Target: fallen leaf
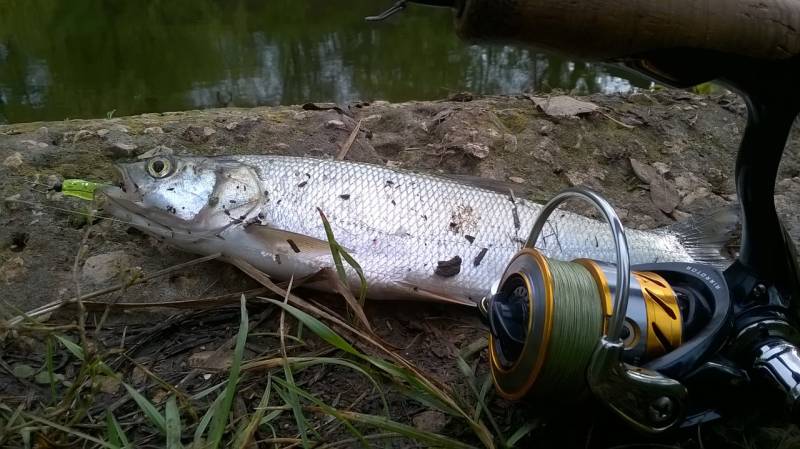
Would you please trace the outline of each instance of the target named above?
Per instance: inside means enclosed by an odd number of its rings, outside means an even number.
[[[657,169],[647,164],[641,162],[633,158],[630,158],[630,162],[635,175],[642,181],[649,184],[662,177],[661,176]]]
[[[528,98],[532,101],[547,115],[555,117],[573,117],[593,112],[600,108],[594,103],[578,100],[568,96],[540,97],[529,96]]]
[[[659,176],[656,180],[650,183],[650,193],[652,202],[662,211],[667,214],[672,213],[675,208],[679,203],[680,199],[679,193],[673,184]]]
[[[14,376],[23,379],[27,379],[33,377],[35,372],[35,369],[29,365],[22,363],[18,363],[13,366],[13,372]]]

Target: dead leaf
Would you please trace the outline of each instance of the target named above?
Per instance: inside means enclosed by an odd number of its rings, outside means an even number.
[[[214,350],[209,351],[203,351],[195,353],[189,356],[188,361],[189,366],[193,368],[199,368],[213,370],[222,370],[226,369],[230,366],[232,359],[233,351],[221,352]]]
[[[659,174],[657,169],[647,164],[641,162],[633,158],[630,158],[630,162],[635,175],[642,181],[648,184],[652,183],[655,180],[661,178],[661,175]]]
[[[664,179],[659,175],[655,181],[650,183],[650,193],[652,202],[663,212],[669,214],[673,212],[675,208],[679,203],[680,199],[679,193],[673,184]]]
[[[27,379],[34,376],[35,369],[29,365],[21,363],[13,365],[13,373],[15,377],[22,379]]]
[[[578,100],[568,96],[556,96],[547,98],[543,97],[537,97],[529,96],[527,97],[537,105],[543,112],[549,116],[558,117],[573,117],[593,112],[600,108],[594,103]]]

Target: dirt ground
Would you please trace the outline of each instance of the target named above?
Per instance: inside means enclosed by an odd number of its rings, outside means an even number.
[[[662,226],[734,201],[733,169],[736,150],[744,126],[745,106],[733,93],[706,96],[683,91],[664,90],[623,95],[595,95],[579,99],[598,105],[598,110],[568,117],[546,115],[529,97],[460,97],[442,101],[395,104],[379,102],[344,105],[315,105],[194,111],[106,119],[5,125],[0,128],[0,320],[56,300],[70,299],[76,295],[74,264],[83,238],[87,249],[81,256],[77,277],[83,294],[107,287],[136,273],[151,273],[194,259],[119,223],[98,219],[89,230],[83,214],[87,203],[48,189],[64,178],[109,179],[113,162],[131,159],[163,144],[178,154],[281,154],[333,158],[359,121],[361,130],[346,158],[422,171],[476,175],[520,184],[531,199],[546,199],[569,185],[588,185],[605,195],[617,209],[626,226],[643,229]],[[175,385],[196,368],[192,356],[221,346],[235,334],[239,317],[238,305],[220,306],[215,312],[154,309],[114,309],[98,343],[111,348],[125,340],[127,356]],[[486,331],[472,312],[444,307],[390,303],[368,304],[367,312],[378,334],[403,350],[403,354],[440,381],[465,389],[454,360],[458,351],[483,336]],[[158,302],[212,297],[254,289],[258,285],[231,266],[213,261],[174,272],[162,278],[99,297],[95,301]],[[776,202],[793,238],[800,240],[800,133],[794,130],[777,181]],[[324,400],[354,400],[361,393],[363,378],[339,367],[303,372],[302,381]],[[530,442],[592,446],[593,418],[570,417],[572,431],[563,433],[564,423],[538,426],[530,436]],[[0,355],[7,363],[25,362],[37,366],[42,364],[43,342],[29,338],[21,340],[6,336]],[[25,392],[31,386],[0,370],[0,398],[13,404],[28,399]],[[399,398],[391,404],[408,423],[427,411],[426,407]],[[529,418],[511,404],[497,400],[492,402],[506,425]],[[250,354],[265,354],[275,350],[275,338],[263,335],[247,341]],[[477,443],[457,420],[446,420],[437,431]],[[263,318],[265,332],[275,329],[274,308],[260,307],[250,315]],[[52,322],[74,322],[74,309],[67,309],[50,318]],[[214,381],[200,377],[185,385],[197,392]],[[675,437],[686,447],[699,447],[697,434]],[[774,442],[783,437],[761,432],[752,441]],[[361,410],[379,407],[377,398],[365,399]],[[65,358],[59,362],[64,373],[76,367]],[[86,325],[97,324],[99,313],[90,313]],[[96,397],[98,409],[114,396]],[[128,373],[133,369],[129,362],[119,361]],[[281,428],[292,434],[290,419]],[[600,410],[586,413],[587,417],[605,414]],[[45,392],[49,386],[33,386]]]

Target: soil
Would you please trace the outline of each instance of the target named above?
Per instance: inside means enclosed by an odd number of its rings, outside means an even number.
[[[663,226],[735,201],[733,178],[735,154],[745,123],[745,105],[731,92],[706,96],[684,91],[660,90],[623,95],[596,95],[579,98],[599,106],[598,110],[569,117],[549,117],[527,97],[460,97],[472,100],[398,103],[375,102],[346,105],[317,105],[190,111],[106,119],[0,125],[0,274],[1,320],[52,301],[74,297],[77,291],[73,266],[81,248],[78,279],[82,294],[100,289],[139,273],[151,273],[195,258],[110,220],[96,220],[87,232],[86,203],[49,189],[65,178],[109,180],[114,162],[133,158],[162,145],[179,154],[280,154],[332,158],[360,120],[360,131],[346,158],[422,171],[479,176],[520,185],[531,199],[545,200],[567,186],[586,185],[608,197],[627,226],[641,229]],[[100,341],[109,348],[127,337],[127,345],[140,345],[128,355],[175,385],[190,371],[190,356],[220,347],[234,335],[239,322],[236,304],[213,313],[147,309],[114,309]],[[454,359],[459,350],[485,335],[484,327],[471,311],[418,304],[368,303],[367,312],[376,331],[426,372],[468,394]],[[234,293],[258,286],[230,265],[211,261],[102,297],[98,301],[155,302],[202,298]],[[776,203],[792,238],[800,237],[800,132],[795,128],[786,151],[776,186]],[[302,378],[324,400],[355,400],[363,390],[363,377],[346,369],[309,370]],[[577,428],[566,436],[541,425],[530,441],[583,444],[591,438],[591,420],[572,419]],[[6,356],[41,364],[41,342],[5,341]],[[428,408],[389,397],[408,422]],[[250,354],[265,354],[277,346],[272,336],[250,339]],[[503,411],[504,426],[526,417],[499,399],[492,406]],[[23,395],[24,387],[0,371],[0,385],[7,385],[7,398]],[[448,421],[441,432],[458,437],[468,431],[456,421]],[[265,314],[265,328],[275,329],[274,309],[261,307],[250,315]],[[632,166],[632,159],[660,178],[657,187]],[[67,309],[50,318],[54,322],[74,322],[75,310]],[[364,398],[362,410],[378,410],[379,398]],[[195,392],[213,383],[207,379],[190,386]],[[696,444],[696,436],[681,436],[683,444]],[[96,324],[100,314],[90,313],[86,323]],[[587,417],[608,414],[587,411]]]

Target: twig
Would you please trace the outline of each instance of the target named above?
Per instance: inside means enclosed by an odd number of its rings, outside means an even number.
[[[122,283],[81,296],[80,299],[82,301],[94,298],[154,279],[174,272],[186,268],[218,258],[221,254],[218,253],[199,258],[164,269],[138,279],[134,282],[128,283]],[[15,317],[8,321],[8,326],[12,327],[27,319],[31,319],[57,310],[66,305],[78,302],[78,298],[76,297],[71,299],[54,301],[39,307],[28,312],[23,315]]]
[[[361,119],[356,124],[353,130],[337,154],[335,158],[337,160],[343,160],[346,156],[357,137],[360,130],[361,124]]]
[[[84,254],[87,250],[87,243],[93,220],[93,214],[90,212],[87,217],[87,223],[77,252],[75,258],[73,266],[73,280],[75,284],[76,296],[76,301],[78,305],[78,329],[80,341],[85,355],[88,356],[90,348],[87,340],[85,326],[85,318],[86,312],[82,300],[79,269],[80,262]]]
[[[602,111],[603,110],[598,110],[599,113],[607,118],[613,122],[628,129],[635,129],[635,126],[630,125],[622,122],[612,117],[608,114]]]

